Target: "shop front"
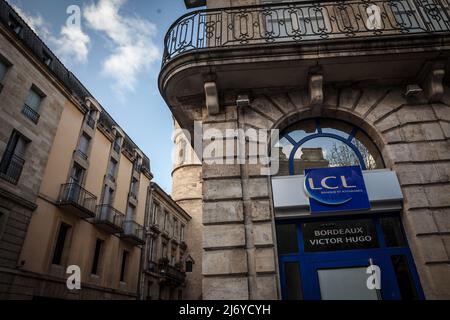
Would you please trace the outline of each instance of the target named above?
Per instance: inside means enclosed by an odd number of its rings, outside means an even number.
[[[282,299],[327,300],[379,300],[424,299],[424,295],[403,226],[401,213],[403,196],[396,173],[384,167],[384,162],[374,143],[364,132],[346,123],[324,119],[311,119],[297,124],[285,130],[278,144],[280,151],[280,175],[272,177],[272,188],[275,213],[278,254]]]

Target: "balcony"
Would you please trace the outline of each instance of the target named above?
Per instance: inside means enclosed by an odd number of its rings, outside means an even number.
[[[105,204],[97,206],[95,222],[98,228],[110,234],[121,233],[124,231],[123,226],[125,215],[110,205]]]
[[[147,268],[147,272],[155,274],[159,274],[164,282],[168,282],[172,285],[181,285],[185,282],[186,276],[185,271],[165,263],[149,262]]]
[[[167,264],[159,264],[158,266],[159,274],[163,277],[165,281],[175,285],[180,285],[184,283],[186,277],[186,273],[184,271],[174,267]]]
[[[221,93],[270,88],[306,87],[309,70],[318,65],[322,68],[325,81],[330,83],[352,81],[391,79],[392,84],[404,83],[405,79],[415,79],[426,60],[435,59],[450,50],[450,8],[450,0],[377,0],[373,1],[354,0],[350,1],[308,1],[201,10],[190,12],[178,19],[166,33],[162,68],[159,79],[160,91],[182,128],[191,128],[196,114],[186,109],[182,100],[194,105],[205,100],[204,85],[205,81],[215,81]],[[374,20],[374,12],[379,13]]]
[[[33,123],[37,124],[39,120],[40,116],[38,112],[37,112],[26,104],[25,103],[22,110],[22,114],[32,121]]]
[[[8,182],[13,184],[17,184],[21,175],[25,161],[25,160],[14,154],[10,153],[6,153],[3,157],[3,161],[0,165],[0,177]]]
[[[69,183],[61,186],[60,194],[59,196],[58,205],[63,208],[81,218],[94,218],[96,214],[96,205],[97,197],[83,188],[79,185],[75,183]]]
[[[124,221],[123,226],[123,231],[120,235],[121,238],[125,241],[131,244],[136,246],[145,244],[145,239],[144,230],[143,226],[142,226],[134,221]]]

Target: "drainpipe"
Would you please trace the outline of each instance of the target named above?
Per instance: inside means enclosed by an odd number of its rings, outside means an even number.
[[[145,213],[144,217],[144,221],[145,243],[141,252],[140,265],[139,269],[138,282],[138,293],[137,291],[138,300],[144,300],[145,277],[144,273],[147,263],[146,265],[148,246],[148,239],[149,221],[149,216],[153,206],[153,190],[152,183],[150,180],[150,184],[148,188]]]
[[[248,276],[247,274],[249,300],[255,300],[257,292],[257,278],[255,260],[255,249],[253,233],[253,222],[251,212],[251,200],[249,194],[249,177],[247,160],[245,155],[240,165],[241,171],[241,180],[242,194],[244,217],[245,241],[245,247],[247,259]],[[241,152],[245,153],[247,141],[245,135],[244,108],[238,108],[237,113],[238,133],[239,137],[238,141]],[[239,157],[243,157],[241,153]]]

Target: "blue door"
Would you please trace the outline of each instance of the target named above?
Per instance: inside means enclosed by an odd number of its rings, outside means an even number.
[[[384,215],[377,217],[328,218],[324,219],[292,220],[277,223],[277,235],[280,271],[283,299],[328,300],[380,300],[423,299],[424,297],[412,256],[406,241],[399,217],[395,215]]]

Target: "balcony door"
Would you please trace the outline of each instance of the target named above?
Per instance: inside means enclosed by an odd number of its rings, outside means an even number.
[[[108,217],[111,213],[110,207],[108,207],[112,204],[113,198],[114,190],[108,186],[105,186],[104,190],[103,195],[101,210],[101,215],[100,219],[110,221],[112,217]]]
[[[69,180],[69,182],[68,199],[69,199],[77,203],[79,203],[80,193],[80,187],[83,183],[84,175],[84,169],[76,163],[74,163]]]

